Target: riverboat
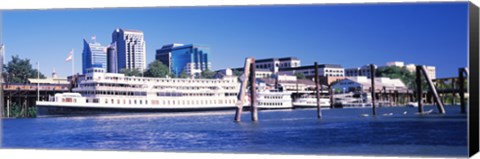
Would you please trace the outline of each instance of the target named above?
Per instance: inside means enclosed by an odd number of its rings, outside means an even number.
[[[47,115],[84,114],[107,113],[144,112],[173,111],[188,111],[205,110],[232,109],[236,108],[237,96],[240,86],[236,76],[226,75],[220,78],[215,79],[173,78],[158,78],[127,76],[123,74],[113,73],[106,73],[104,69],[98,68],[92,68],[85,74],[84,78],[78,81],[78,85],[72,89],[72,92],[55,94],[53,97],[49,97],[48,101],[36,101],[37,113],[38,116]]]

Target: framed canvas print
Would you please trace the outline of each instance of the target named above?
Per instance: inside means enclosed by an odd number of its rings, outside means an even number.
[[[295,157],[395,156],[404,157],[460,158],[474,156],[479,151],[479,79],[479,14],[477,4],[467,1],[450,1],[434,2],[415,2],[337,3],[297,3],[273,2],[250,5],[246,3],[203,4],[167,3],[138,5],[133,3],[92,7],[82,3],[50,8],[42,4],[36,7],[1,8],[0,13],[0,53],[2,70],[0,81],[1,148],[19,153],[30,150],[86,152],[135,153],[149,152],[191,154],[192,159],[207,154],[224,154],[240,157],[244,155],[275,155]]]

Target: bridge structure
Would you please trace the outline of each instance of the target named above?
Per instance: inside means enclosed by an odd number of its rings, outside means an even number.
[[[41,84],[43,85],[35,84],[30,84],[8,83],[4,83],[2,87],[3,89],[3,99],[4,103],[2,104],[4,112],[3,117],[7,118],[14,117],[35,117],[35,113],[33,113],[35,108],[35,104],[37,100],[43,101],[44,100],[48,100],[48,96],[52,96],[56,93],[68,92],[70,89],[70,84]]]

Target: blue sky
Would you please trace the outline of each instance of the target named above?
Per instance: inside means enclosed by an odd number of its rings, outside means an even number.
[[[97,41],[106,46],[111,42],[111,34],[115,28],[125,28],[144,31],[147,50],[147,62],[154,61],[155,50],[168,43],[200,44],[208,46],[211,51],[210,55],[213,69],[242,66],[246,56],[261,58],[295,56],[302,60],[302,65],[309,65],[316,61],[322,63],[340,64],[346,68],[357,67],[371,63],[382,65],[389,61],[403,61],[416,64],[433,65],[437,67],[437,77],[457,76],[457,68],[467,66],[468,5],[464,1],[455,3],[365,4],[266,6],[183,7],[103,9],[25,10],[3,11],[3,42],[6,46],[7,61],[12,54],[31,59],[33,65],[39,60],[42,74],[50,75],[54,67],[61,78],[71,74],[71,64],[64,61],[72,47],[75,51],[75,70],[81,72],[82,39],[96,35]]]

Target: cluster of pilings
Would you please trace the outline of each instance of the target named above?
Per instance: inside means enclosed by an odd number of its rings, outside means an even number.
[[[438,92],[434,84],[432,79],[428,76],[425,66],[421,65],[416,65],[416,89],[415,93],[418,104],[418,112],[422,114],[424,113],[423,104],[423,98],[426,94],[422,88],[422,75],[428,85],[428,91],[429,97],[433,98],[433,100],[440,114],[446,114],[443,102],[439,95],[441,93],[457,93],[460,95],[461,109],[461,113],[466,113],[465,95],[464,85],[465,79],[464,75],[466,74],[468,77],[468,69],[464,68],[459,68],[459,75],[458,79],[459,87],[458,89],[452,89],[447,92]],[[375,98],[376,100],[375,85],[375,69],[373,64],[371,64],[370,67],[371,78],[371,82],[372,88],[371,87],[372,103],[372,115],[376,115],[376,105]],[[410,99],[411,101],[411,96]]]
[[[377,98],[385,101],[390,101],[390,106],[397,105],[401,102],[404,104],[413,101],[415,95],[418,105],[418,110],[420,114],[424,114],[423,103],[424,96],[428,94],[433,100],[437,107],[440,114],[446,114],[443,102],[439,95],[441,93],[457,93],[460,95],[461,107],[461,112],[465,114],[465,96],[464,83],[465,75],[468,75],[468,69],[464,68],[459,68],[459,73],[458,82],[459,88],[447,92],[443,91],[438,92],[432,80],[428,75],[425,66],[421,65],[416,65],[416,91],[412,92],[401,93],[397,91],[386,91],[384,86],[381,92],[375,92],[375,68],[373,64],[369,64],[370,68],[371,86],[370,91],[371,95],[372,115],[375,116],[377,107]],[[235,121],[240,121],[244,103],[246,86],[249,84],[250,88],[250,106],[252,121],[257,121],[258,117],[256,103],[256,91],[255,62],[255,58],[246,58],[244,69],[244,74],[246,78],[242,80],[240,92],[238,96],[237,108],[235,117]],[[315,81],[315,92],[317,104],[317,118],[322,119],[322,110],[320,104],[320,93],[323,88],[319,81],[318,65],[316,61],[314,64],[315,71],[314,83]],[[330,108],[334,108],[333,91],[330,84],[328,87],[330,102]],[[422,88],[422,75],[428,86],[428,93],[425,93]],[[275,85],[279,84],[276,81]]]

